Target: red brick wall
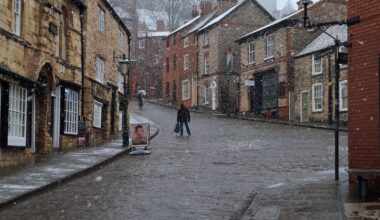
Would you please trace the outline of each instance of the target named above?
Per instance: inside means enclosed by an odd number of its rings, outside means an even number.
[[[349,42],[352,46],[349,50],[349,55],[348,59],[349,65],[348,73],[349,111],[349,168],[367,168],[380,169],[380,150],[379,127],[379,67],[380,45],[380,1],[366,0],[348,0],[348,17],[357,16],[361,17],[361,23],[349,27]],[[377,189],[380,190],[380,184],[377,184]]]

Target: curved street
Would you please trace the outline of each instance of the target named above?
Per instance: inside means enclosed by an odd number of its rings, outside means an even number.
[[[134,114],[140,114],[152,120],[160,129],[160,133],[152,142],[152,156],[125,156],[96,171],[33,196],[0,211],[0,219],[129,219],[134,220],[219,219],[337,219],[339,210],[336,187],[334,181],[334,135],[331,131],[231,119],[219,118],[205,114],[192,113],[190,128],[193,136],[177,137],[172,131],[176,118],[176,110],[145,103],[143,110],[134,109]],[[345,167],[347,162],[347,133],[341,133],[341,167]],[[247,218],[247,210],[252,211],[249,218]]]

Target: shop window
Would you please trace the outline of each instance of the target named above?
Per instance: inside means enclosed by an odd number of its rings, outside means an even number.
[[[94,112],[93,117],[94,115],[93,122],[93,126],[97,128],[101,128],[102,126],[102,112],[103,104],[99,102],[95,101],[94,102]]]
[[[64,133],[67,134],[71,134],[75,135],[78,134],[78,105],[79,95],[78,93],[74,91],[69,89],[65,89],[65,94],[64,101],[65,99],[64,118]]]
[[[263,107],[264,109],[273,108],[277,107],[277,89],[276,85],[277,83],[277,79],[276,74],[272,73],[273,74],[265,74],[263,77]]]
[[[26,135],[27,113],[27,90],[21,87],[13,85],[9,85],[9,98],[8,133],[8,145],[13,146],[26,146]]]

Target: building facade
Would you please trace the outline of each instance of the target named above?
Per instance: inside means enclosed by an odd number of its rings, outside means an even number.
[[[334,39],[323,33],[298,53],[295,57],[294,92],[294,96],[289,98],[293,104],[290,109],[293,113],[288,114],[294,116],[289,120],[304,123],[310,122],[315,123],[333,124],[335,112],[335,55],[336,49],[334,43]],[[340,65],[340,80],[339,85],[340,89],[339,93],[340,115],[340,122],[346,126],[348,122],[348,94],[347,65]],[[326,32],[332,36],[334,36],[343,43],[347,43],[347,26],[344,25],[340,26],[336,25],[327,29]],[[339,49],[342,53],[347,51],[346,47],[341,46]]]
[[[88,1],[86,13],[84,17],[84,30],[86,31],[85,48],[85,59],[83,87],[83,107],[85,127],[86,141],[88,145],[98,144],[117,136],[122,132],[122,122],[123,114],[129,111],[123,105],[123,78],[119,66],[119,62],[124,54],[129,58],[129,49],[130,35],[129,31],[123,22],[113,9],[107,0],[97,0],[95,1]]]
[[[148,98],[160,98],[162,95],[162,45],[163,39],[169,35],[169,32],[164,31],[164,23],[160,20],[157,25],[158,29],[155,31],[139,32],[138,44],[137,61],[136,68],[137,66],[137,74],[136,81],[131,89],[132,94],[136,94],[140,90],[145,90]]]
[[[198,66],[199,78],[198,99],[199,107],[204,109],[226,113],[234,113],[238,112],[239,104],[239,92],[240,85],[239,78],[240,67],[239,63],[240,57],[240,47],[235,41],[237,36],[241,36],[247,33],[247,31],[255,29],[265,25],[275,19],[255,0],[245,0],[240,2],[236,1],[218,0],[216,16],[212,19],[198,31]]]
[[[361,0],[350,0],[348,3],[348,17],[360,16],[360,23],[348,27],[348,41],[351,46],[349,49],[348,60],[349,65],[348,72],[348,88],[349,98],[348,102],[349,108],[349,133],[348,137],[349,153],[349,169],[380,169],[380,146],[379,125],[380,121],[379,114],[379,79],[380,61],[379,57],[380,51],[380,40],[377,25],[380,21],[378,14],[380,3],[379,1]],[[377,180],[371,179],[369,182],[370,188],[379,192],[380,190],[380,178],[377,176]]]
[[[298,11],[286,17],[275,21],[244,36],[238,40],[242,53],[241,64],[240,105],[240,111],[243,115],[256,117],[273,118],[284,120],[288,120],[295,115],[289,115],[289,109],[294,107],[294,103],[289,103],[289,97],[294,96],[294,70],[295,68],[293,55],[299,52],[321,33],[310,33],[298,27],[303,18],[303,10]],[[322,0],[309,7],[309,13],[315,23],[320,22],[346,18],[346,1],[334,0]]]
[[[81,18],[86,8],[82,1],[38,1],[6,0],[0,2],[0,81],[1,97],[0,107],[1,111],[0,160],[0,167],[14,166],[24,163],[34,152],[43,153],[49,153],[55,148],[63,150],[77,146],[78,140],[78,124],[82,115],[80,101],[81,97],[82,63],[82,39]]]

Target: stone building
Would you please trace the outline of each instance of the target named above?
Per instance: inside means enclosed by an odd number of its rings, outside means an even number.
[[[162,64],[162,99],[166,102],[170,104],[175,104],[179,105],[182,101],[182,85],[181,74],[189,68],[189,56],[184,53],[184,48],[187,47],[190,42],[189,41],[185,42],[181,37],[186,34],[199,21],[201,16],[197,15],[191,20],[186,23],[177,29],[171,32],[167,37],[163,39],[162,52],[163,50],[162,57],[163,57]]]
[[[138,39],[137,62],[137,74],[136,81],[131,89],[132,94],[136,94],[137,91],[141,90],[145,90],[148,98],[160,98],[162,93],[162,43],[163,39],[169,35],[170,32],[164,31],[164,22],[160,20],[157,23],[157,31],[140,31]]]
[[[329,28],[323,33],[309,44],[299,53],[295,57],[294,92],[294,96],[289,99],[296,99],[290,101],[289,109],[294,118],[290,119],[291,121],[304,122],[312,122],[332,124],[335,113],[335,77],[335,51],[336,51],[334,39],[329,36],[333,36],[338,39],[343,43],[347,42],[347,26],[343,25],[341,26],[337,25]],[[348,115],[347,72],[347,65],[340,65],[340,96],[339,100],[340,106],[340,119],[342,123],[347,124],[348,120]],[[346,47],[342,46],[338,49],[342,52],[348,51]]]
[[[241,78],[240,91],[240,111],[243,115],[247,116],[282,119],[287,120],[295,116],[289,115],[289,97],[294,97],[294,59],[293,55],[298,53],[308,44],[321,33],[310,33],[301,28],[303,19],[303,9],[302,9],[290,15],[275,21],[248,34],[237,40],[240,44],[240,48],[242,52],[240,63],[241,69],[240,74]],[[313,23],[347,18],[346,17],[346,0],[322,0],[309,6],[309,13]]]
[[[119,69],[119,62],[123,54],[130,58],[129,54],[130,32],[107,0],[95,0],[91,1],[87,1],[87,10],[84,17],[84,31],[86,32],[85,49],[85,59],[83,87],[84,98],[83,103],[84,120],[86,127],[86,140],[89,145],[100,143],[120,134],[122,129],[122,115],[126,112],[122,102],[123,98],[123,78]]]
[[[199,80],[198,97],[199,107],[204,109],[220,111],[224,113],[234,113],[238,112],[239,106],[239,91],[240,85],[239,78],[240,64],[239,66],[240,54],[240,49],[239,44],[235,42],[236,38],[245,34],[250,30],[256,29],[275,20],[269,12],[255,0],[246,0],[238,2],[237,0],[218,0],[216,8],[216,16],[206,24],[197,32],[198,38],[198,64]]]
[[[54,147],[62,150],[76,146],[78,141],[78,123],[82,115],[81,106],[81,94],[82,68],[83,64],[82,55],[83,47],[82,42],[83,36],[81,27],[83,14],[86,8],[82,1],[67,0],[57,1],[39,1],[5,0],[0,2],[0,85],[1,95],[0,109],[1,113],[0,152],[0,167],[14,166],[24,163],[34,152],[43,153],[50,153]]]
[[[371,171],[380,169],[380,143],[379,126],[380,122],[379,109],[380,95],[379,91],[380,51],[380,42],[378,25],[380,21],[380,16],[378,16],[380,5],[380,1],[362,0],[350,0],[348,3],[348,17],[360,16],[360,23],[348,27],[348,42],[350,46],[348,52],[348,62],[349,66],[348,71],[348,90],[349,98],[348,102],[349,110],[348,142],[349,148],[349,169],[363,169]],[[373,176],[368,180],[369,188],[373,191],[380,192],[380,178],[378,175],[376,180]]]

